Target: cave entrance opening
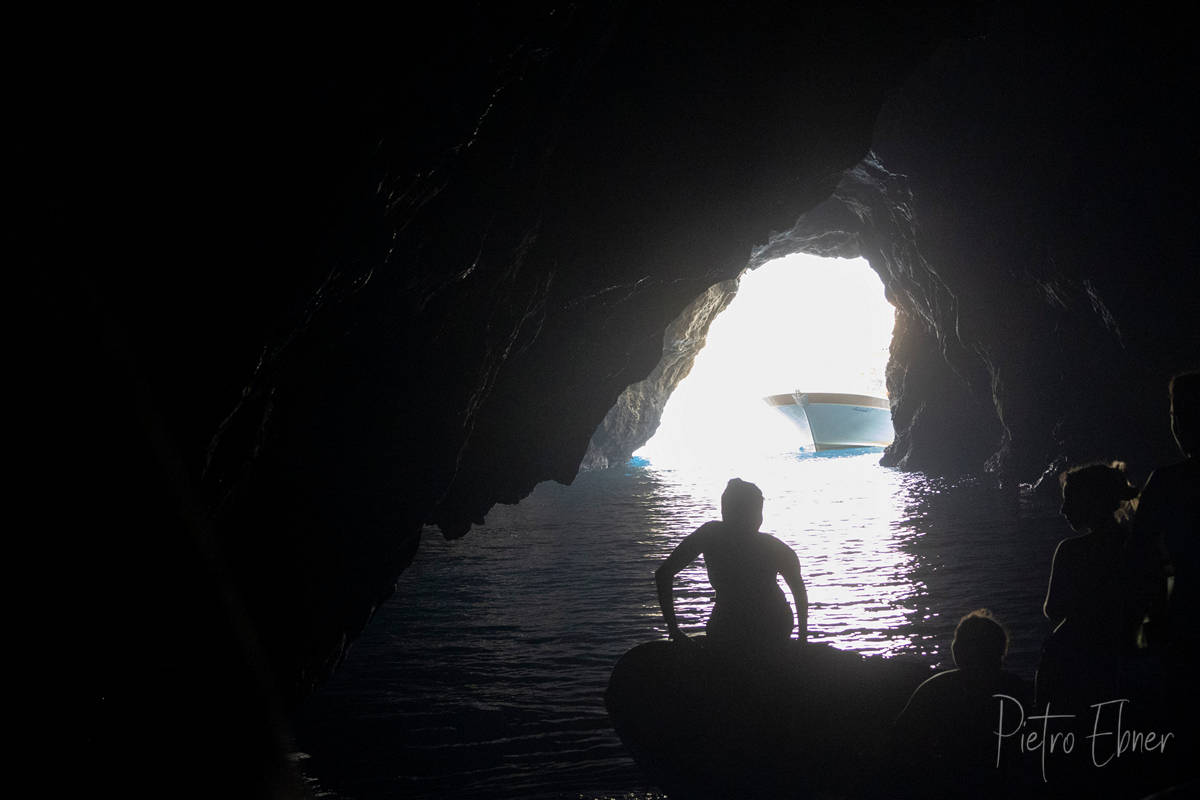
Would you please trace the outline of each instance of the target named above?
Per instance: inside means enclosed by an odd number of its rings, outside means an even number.
[[[894,308],[885,300],[882,282],[864,259],[833,259],[800,253],[773,260],[742,275],[736,297],[711,323],[704,348],[697,354],[693,367],[667,400],[658,431],[633,455],[658,467],[679,468],[709,467],[726,471],[770,455],[812,448],[812,440],[762,399],[766,396],[796,391],[850,393],[886,397],[885,370],[894,323]]]

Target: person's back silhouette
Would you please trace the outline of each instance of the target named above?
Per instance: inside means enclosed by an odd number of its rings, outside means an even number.
[[[1135,536],[1144,548],[1161,555],[1166,567],[1153,577],[1159,588],[1154,592],[1158,601],[1151,609],[1152,651],[1160,654],[1163,671],[1162,714],[1178,739],[1165,772],[1177,779],[1194,778],[1194,754],[1200,751],[1200,694],[1196,690],[1196,676],[1200,661],[1200,372],[1177,374],[1169,384],[1172,432],[1185,460],[1155,470],[1144,487],[1134,521]]]
[[[1178,446],[1185,457],[1183,461],[1156,469],[1146,482],[1134,521],[1135,534],[1142,542],[1154,542],[1168,564],[1166,571],[1171,575],[1169,594],[1166,603],[1164,625],[1155,624],[1171,657],[1194,656],[1200,651],[1200,634],[1196,622],[1200,617],[1200,373],[1184,373],[1173,378],[1169,387],[1171,402],[1171,427]]]
[[[670,637],[679,642],[688,638],[679,628],[674,610],[673,577],[702,554],[716,596],[713,610],[706,628],[709,642],[716,648],[744,651],[760,651],[785,645],[796,625],[796,619],[776,579],[781,575],[790,587],[797,606],[800,641],[807,637],[807,596],[798,558],[791,548],[775,537],[758,531],[762,521],[763,495],[754,484],[735,478],[729,481],[722,496],[722,522],[707,522],[682,540],[655,573],[659,600]]]
[[[1131,647],[1142,614],[1134,601],[1134,576],[1128,563],[1127,532],[1123,522],[1124,505],[1138,495],[1136,489],[1126,481],[1123,462],[1077,466],[1059,475],[1063,493],[1062,514],[1079,535],[1060,542],[1054,555],[1043,611],[1055,628],[1045,647],[1037,678],[1037,705],[1051,701],[1081,708],[1111,699],[1116,690],[1122,650]]]
[[[938,672],[918,686],[893,725],[893,755],[896,767],[896,797],[991,796],[1002,792],[1015,778],[1013,771],[1020,760],[1015,741],[1006,743],[1004,756],[998,759],[996,731],[1001,723],[1010,728],[1013,718],[1030,706],[1031,687],[1022,678],[1001,668],[1008,645],[1008,632],[983,608],[962,616],[956,628],[951,650],[956,668]]]

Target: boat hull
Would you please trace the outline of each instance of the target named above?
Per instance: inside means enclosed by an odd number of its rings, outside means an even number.
[[[932,674],[927,664],[905,659],[869,658],[821,644],[792,643],[790,650],[775,658],[732,658],[708,651],[706,637],[697,636],[688,645],[655,641],[636,646],[617,662],[605,694],[605,705],[618,735],[647,778],[672,797],[701,798],[894,796],[879,787],[894,787],[894,777],[887,773],[890,721],[899,714],[915,687]]]
[[[882,447],[893,443],[894,434],[889,403],[886,399],[867,395],[824,393],[797,393],[774,395],[764,398],[765,402],[778,410],[812,440],[816,451],[864,447]]]

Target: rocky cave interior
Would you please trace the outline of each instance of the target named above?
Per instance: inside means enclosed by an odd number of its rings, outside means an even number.
[[[897,436],[884,463],[934,474],[975,474],[1019,492],[1066,462],[1122,457],[1136,479],[1176,456],[1167,420],[1166,380],[1200,359],[1194,199],[1196,152],[1186,110],[1195,94],[1191,34],[1167,18],[1065,5],[759,4],[679,9],[667,4],[533,4],[520,11],[446,2],[424,21],[355,31],[353,54],[329,31],[234,39],[215,27],[160,45],[57,31],[57,59],[18,90],[35,250],[22,373],[31,482],[51,584],[70,585],[71,651],[98,656],[74,678],[91,782],[199,792],[235,784],[270,797],[290,786],[281,735],[287,712],[333,671],[427,535],[465,536],[494,503],[516,503],[543,480],[572,481],[579,470],[621,463],[646,438],[741,271],[790,252],[867,257],[899,312],[887,374]]]

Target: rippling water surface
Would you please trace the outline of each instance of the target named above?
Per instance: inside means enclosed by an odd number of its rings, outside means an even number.
[[[1053,512],[1028,506],[1014,494],[970,482],[944,483],[878,466],[878,449],[824,453],[779,453],[725,474],[703,469],[670,470],[644,465],[581,474],[570,488],[546,482],[518,506],[494,508],[485,525],[459,541],[447,542],[433,529],[426,530],[416,562],[402,575],[394,598],[379,611],[333,680],[307,703],[294,720],[297,756],[318,792],[341,798],[549,798],[654,797],[608,723],[602,699],[608,675],[619,656],[638,643],[665,637],[651,572],[682,537],[719,513],[719,493],[733,473],[759,484],[766,498],[763,529],[788,542],[800,557],[810,601],[810,639],[873,655],[906,655],[949,667],[949,641],[959,615],[986,606],[1011,630],[1008,668],[1031,678],[1046,627],[1040,608],[1054,545],[1069,532]],[[701,561],[676,578],[677,611],[684,629],[701,634],[713,598]]]

